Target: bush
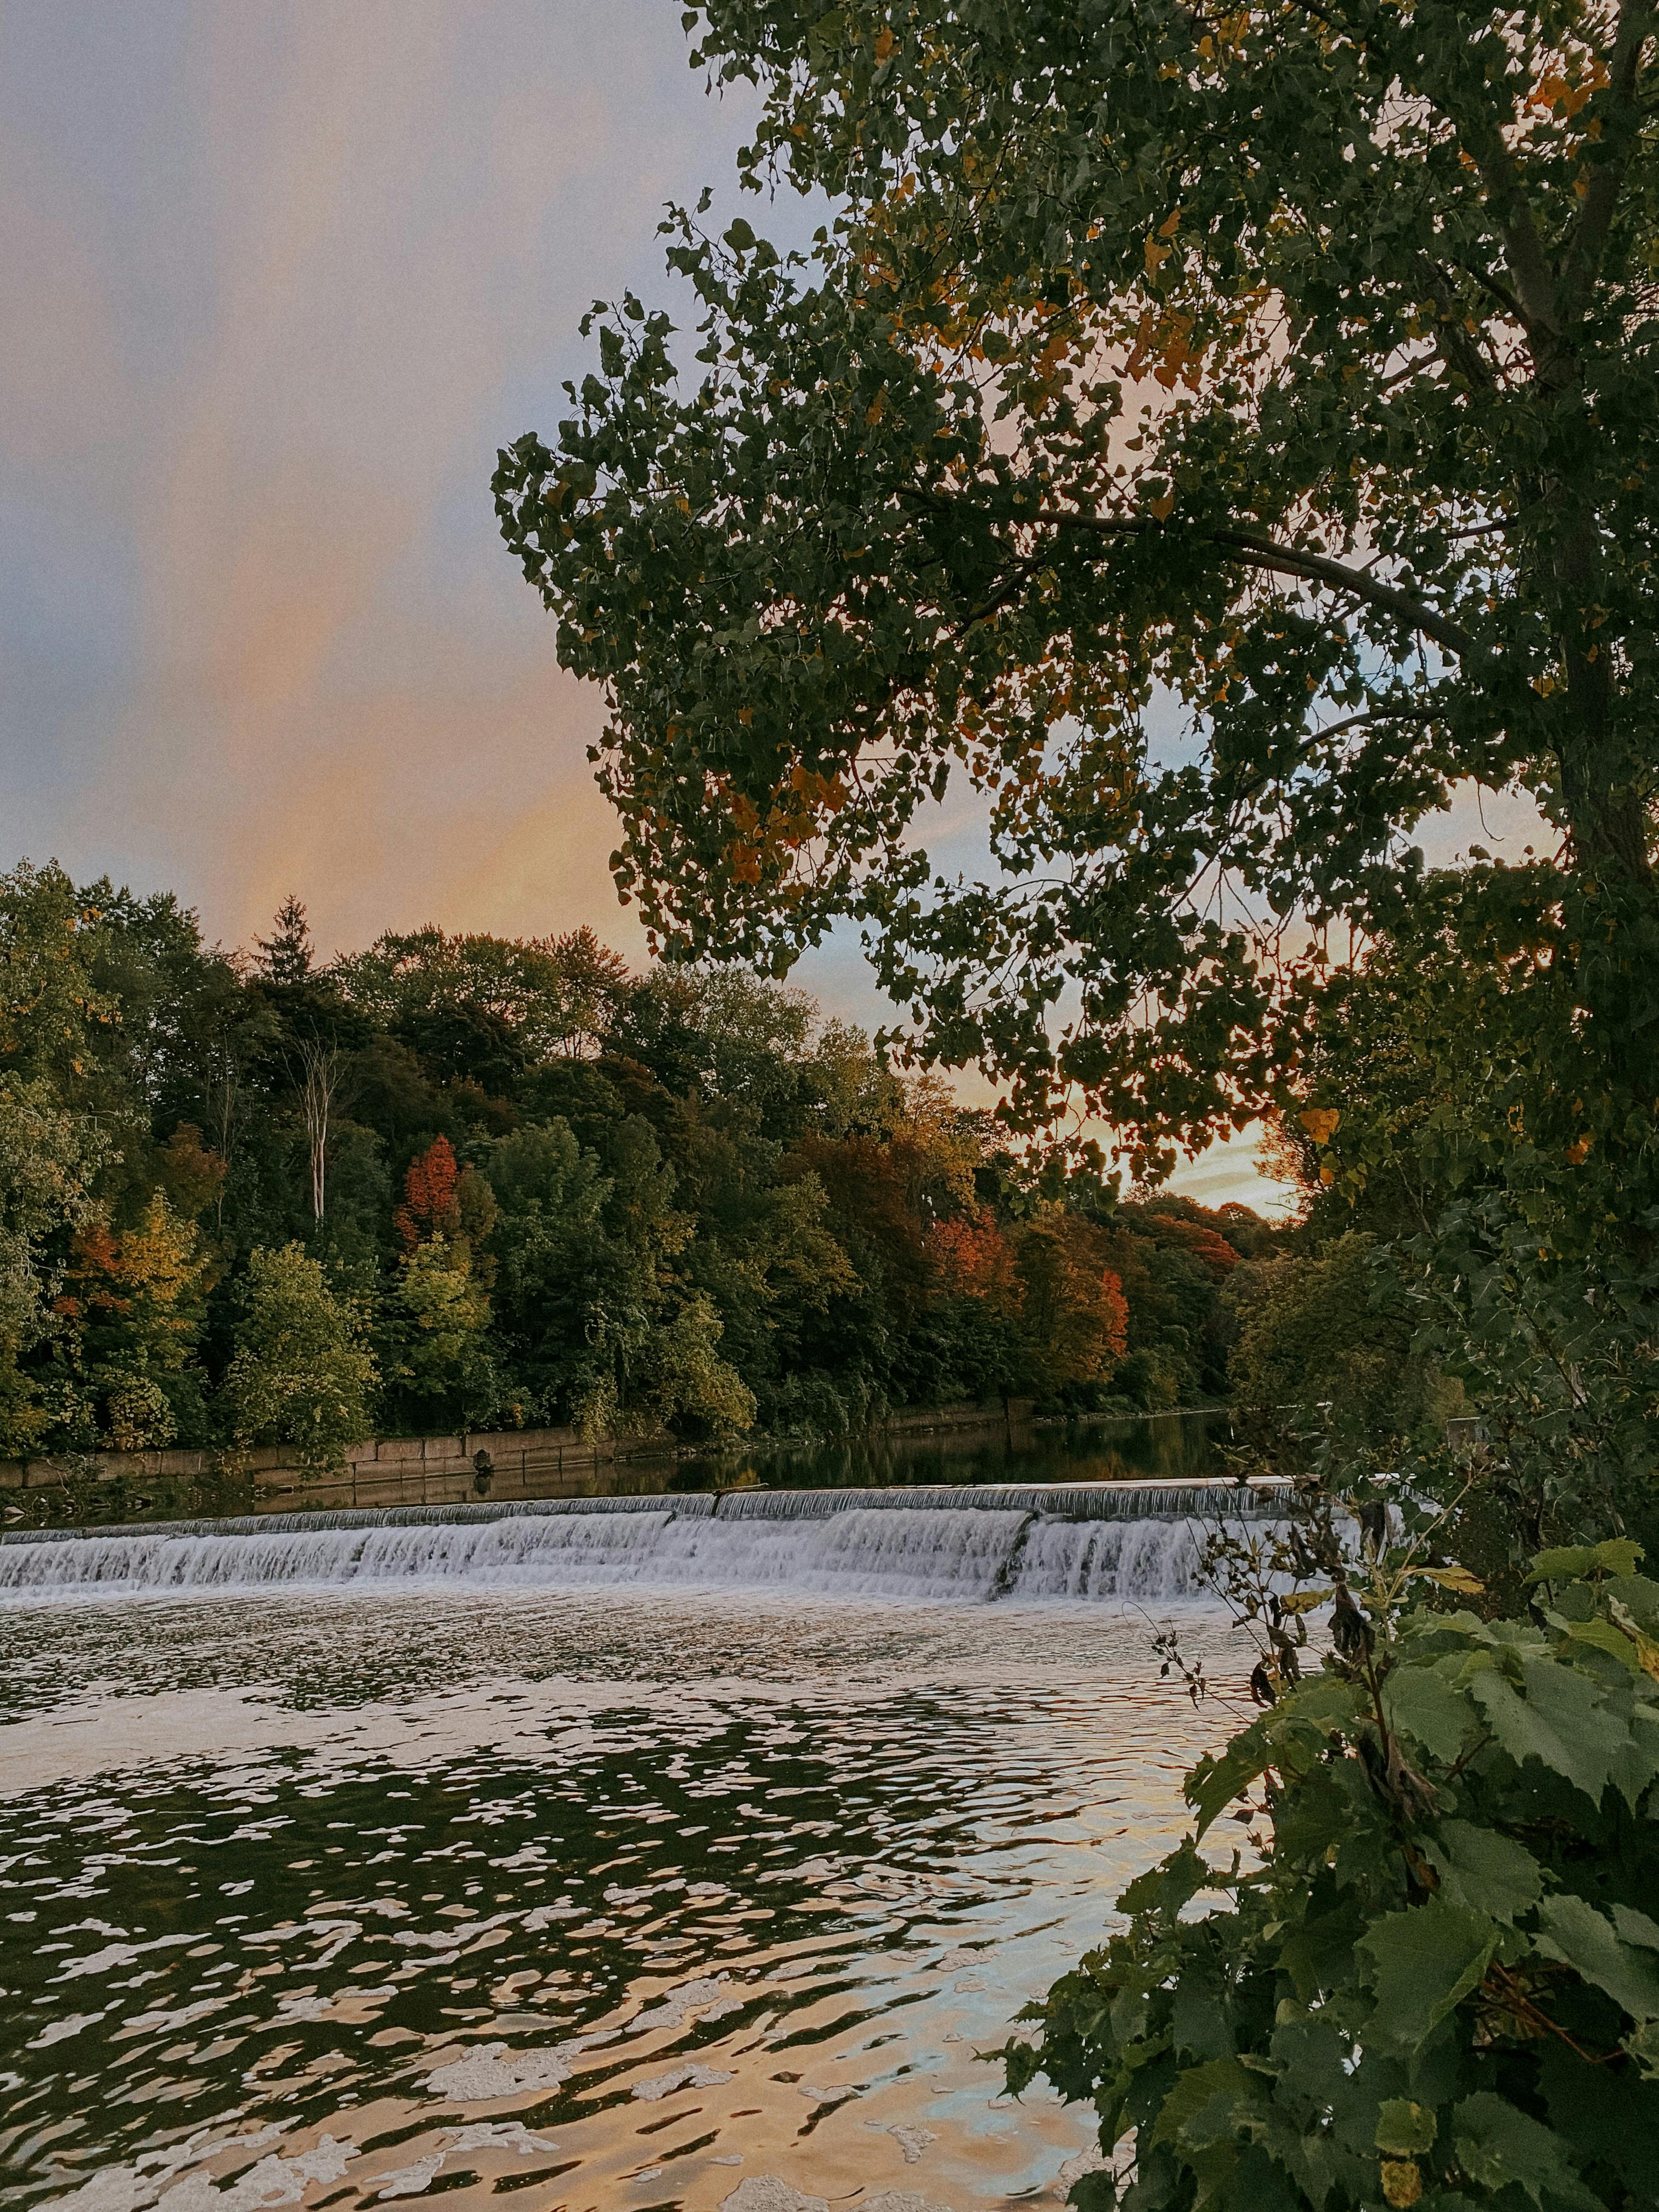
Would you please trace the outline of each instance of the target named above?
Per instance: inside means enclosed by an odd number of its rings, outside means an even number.
[[[1041,2022],[1040,2039],[1005,2053],[1011,2088],[1045,2074],[1067,2098],[1094,2100],[1109,2151],[1135,2130],[1129,2168],[1085,2175],[1070,2201],[1088,2212],[1122,2204],[1138,2212],[1370,2212],[1381,2206],[1632,2212],[1659,2199],[1659,1584],[1636,1573],[1638,1547],[1620,1540],[1538,1558],[1527,1613],[1498,1620],[1402,1601],[1425,1573],[1456,1591],[1470,1577],[1387,1558],[1336,1593],[1334,1647],[1319,1675],[1291,1691],[1188,1778],[1196,1832],[1118,1900],[1129,1923],[1024,2016]],[[1249,1823],[1260,1863],[1212,1865],[1198,1843],[1226,1814]]]

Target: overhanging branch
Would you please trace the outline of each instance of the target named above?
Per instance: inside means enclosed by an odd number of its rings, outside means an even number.
[[[1322,584],[1393,615],[1462,660],[1478,657],[1480,648],[1472,635],[1420,599],[1322,554],[1285,545],[1257,533],[1226,528],[1204,528],[1198,532],[1199,542],[1212,545],[1243,565],[1269,573]],[[1041,508],[1027,520],[1047,527],[1105,537],[1139,535],[1168,531],[1171,526],[1151,517],[1104,516]]]

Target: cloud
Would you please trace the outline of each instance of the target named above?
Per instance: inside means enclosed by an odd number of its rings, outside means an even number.
[[[48,478],[34,534],[70,533],[75,586],[21,635],[14,702],[31,685],[41,705],[7,733],[0,790],[17,832],[76,868],[179,888],[214,933],[245,939],[290,889],[307,902],[321,940],[347,945],[413,921],[536,931],[588,920],[630,951],[640,932],[617,906],[605,865],[617,831],[585,760],[599,706],[557,671],[552,628],[498,540],[488,486],[497,445],[558,412],[557,377],[577,368],[574,319],[599,286],[653,270],[660,202],[728,167],[737,118],[689,81],[677,21],[653,0],[615,0],[602,11],[544,0],[312,0],[307,8],[179,6],[158,11],[131,46],[72,4],[33,25],[0,106],[13,218],[4,237],[12,335],[0,364],[0,414],[26,426],[5,456],[8,489],[88,451],[89,422],[119,456],[70,503]]]

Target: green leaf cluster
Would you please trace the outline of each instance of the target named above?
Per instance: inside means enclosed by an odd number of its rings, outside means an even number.
[[[1071,2200],[1085,2212],[1293,2212],[1536,2206],[1538,2212],[1636,2212],[1659,2190],[1659,1587],[1637,1572],[1634,1546],[1613,1542],[1540,1558],[1531,1610],[1511,1618],[1376,1607],[1361,1635],[1339,1638],[1321,1674],[1286,1694],[1188,1778],[1194,1833],[1118,1899],[1124,1925],[1026,2014],[1037,2033],[1004,2054],[1012,2090],[1045,2075],[1068,2098],[1093,2101],[1109,2150],[1133,2134],[1132,2155],[1077,2184]],[[1249,1847],[1216,1853],[1220,1822],[1246,1824]]]

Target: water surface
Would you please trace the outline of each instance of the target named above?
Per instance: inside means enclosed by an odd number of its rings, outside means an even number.
[[[804,2197],[887,2210],[1058,2203],[1091,2127],[1042,2091],[1012,2106],[975,2051],[1000,2043],[1016,2011],[1107,1927],[1115,1889],[1180,1832],[1179,1775],[1229,1717],[1191,1709],[1158,1679],[1146,1616],[1126,1603],[1028,1605],[629,1587],[480,1589],[421,1581],[368,1592],[309,1587],[78,1605],[21,1603],[0,1616],[0,1854],[6,1878],[0,2154],[7,2203],[71,2203],[78,2212],[251,2212],[283,2203],[357,2208],[418,2196],[517,2197],[529,2212],[648,2207],[788,2212]],[[1167,1606],[1219,1676],[1241,1671],[1218,1624],[1191,1601]]]

